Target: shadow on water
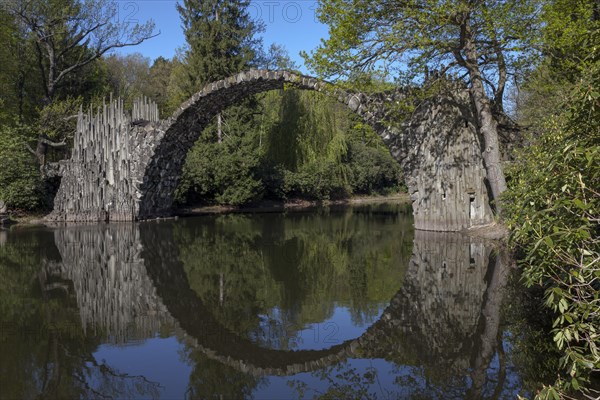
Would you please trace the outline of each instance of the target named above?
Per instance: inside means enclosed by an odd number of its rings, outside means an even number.
[[[334,209],[321,213],[212,216],[156,223],[99,225],[9,232],[0,242],[0,266],[2,274],[0,349],[0,398],[158,398],[163,397],[284,398],[503,398],[526,392],[521,370],[538,366],[516,365],[512,355],[514,336],[501,318],[507,303],[503,298],[510,273],[510,259],[497,245],[457,234],[413,231],[411,218],[383,207]],[[139,347],[141,354],[160,340],[173,339],[178,356],[177,373],[189,375],[183,387],[176,387],[159,361],[145,374],[128,371],[121,363],[103,359],[109,354]]]

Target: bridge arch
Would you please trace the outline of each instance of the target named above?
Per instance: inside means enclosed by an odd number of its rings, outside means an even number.
[[[344,90],[332,84],[313,77],[301,75],[288,71],[251,70],[243,72],[207,85],[182,104],[165,123],[154,154],[145,172],[143,183],[143,195],[140,206],[140,218],[148,218],[169,213],[172,205],[174,192],[187,154],[197,140],[200,134],[211,122],[218,113],[248,97],[271,90],[282,89],[287,85],[298,89],[316,91],[333,98],[353,111],[372,127],[390,148],[392,152],[399,152],[389,127],[382,123],[385,117],[385,104],[397,100],[403,95],[401,91],[385,93],[374,96]]]
[[[146,103],[136,105],[131,117],[124,112],[122,101],[117,100],[95,113],[80,113],[72,158],[61,166],[62,180],[53,211],[48,218],[55,221],[139,220],[171,215],[174,194],[187,154],[202,131],[219,112],[249,96],[290,85],[299,89],[318,91],[336,99],[358,115],[376,131],[402,168],[412,202],[416,228],[424,230],[455,231],[492,222],[476,118],[472,114],[468,91],[458,85],[451,91],[423,101],[408,120],[398,121],[393,109],[394,104],[406,97],[407,91],[401,88],[394,91],[369,94],[347,91],[325,81],[287,71],[250,70],[207,85],[180,106],[170,118],[159,122],[157,107]]]

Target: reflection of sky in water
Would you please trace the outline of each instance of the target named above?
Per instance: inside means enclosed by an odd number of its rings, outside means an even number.
[[[305,392],[304,397],[309,399],[324,393],[333,387],[351,387],[355,390],[363,390],[374,398],[402,398],[419,397],[439,399],[465,397],[462,390],[452,393],[451,388],[440,388],[427,379],[422,366],[400,365],[381,359],[362,359],[350,358],[338,365],[307,373],[301,373],[289,376],[268,376],[253,390],[252,395],[254,399],[282,399],[297,398],[301,387]],[[123,346],[101,345],[94,354],[98,363],[104,363],[119,372],[132,376],[141,375],[149,381],[160,384],[160,399],[180,399],[185,397],[193,367],[186,359],[186,347],[176,337],[162,338],[155,337],[144,341],[136,341]],[[358,326],[352,323],[350,311],[343,307],[336,307],[332,317],[318,324],[310,324],[308,328],[298,332],[299,342],[297,349],[322,349],[362,335],[370,325]],[[485,397],[496,398],[516,398],[522,384],[518,372],[509,361],[507,365],[505,381],[501,393],[494,393],[499,378],[500,362],[497,352],[487,370],[488,379],[483,390]],[[322,335],[320,340],[314,340],[314,326],[329,324],[337,324],[340,328],[337,336],[339,343],[324,343]],[[460,388],[470,387],[472,383],[469,376],[456,377],[453,387]],[[504,350],[509,357],[512,349],[511,340],[505,331],[503,343]]]
[[[185,354],[185,346],[174,337],[162,338],[155,337],[139,343],[133,343],[124,346],[100,345],[94,355],[98,363],[104,363],[117,370],[121,373],[126,373],[131,376],[142,375],[149,381],[156,382],[163,386],[160,390],[160,398],[169,399],[181,399],[185,397],[185,393],[193,366],[182,359],[181,355]]]
[[[315,396],[325,393],[331,387],[332,382],[327,379],[320,379],[320,371],[310,373],[302,373],[287,377],[268,377],[268,384],[258,388],[254,391],[253,395],[255,399],[271,399],[275,400],[295,398],[298,397],[298,393],[294,387],[301,387],[303,382],[307,384],[304,398],[311,399]],[[393,363],[388,362],[382,359],[375,359],[371,360],[363,359],[348,359],[347,361],[332,369],[331,379],[345,385],[344,380],[336,379],[336,375],[346,373],[346,376],[357,378],[364,382],[364,375],[374,368],[377,372],[375,381],[373,385],[364,386],[373,398],[388,398],[388,390],[394,386],[394,381],[397,377]]]
[[[294,331],[291,323],[285,322],[280,309],[276,308],[271,309],[268,313],[259,315],[260,319],[260,327],[249,335],[250,339],[264,347],[279,349],[286,348],[282,340],[287,342],[289,350],[317,350],[326,349],[330,347],[361,336],[373,322],[378,320],[387,304],[378,304],[377,309],[377,314],[370,318],[365,318],[359,323],[353,317],[352,312],[347,306],[334,306],[332,316],[320,322],[305,324],[304,329]]]
[[[101,345],[93,355],[99,363],[104,363],[117,371],[131,376],[142,375],[149,381],[160,383],[160,399],[183,399],[185,395],[193,368],[182,356],[186,351],[185,346],[174,337],[168,338],[154,338],[139,342],[134,342],[123,346]],[[397,367],[392,363],[381,359],[349,359],[335,367],[331,367],[325,370],[331,371],[330,378],[342,384],[347,382],[336,378],[337,374],[358,378],[364,383],[364,375],[373,369],[377,371],[375,383],[367,386],[369,393],[374,393],[377,397],[386,398],[390,389],[396,387],[395,393],[410,393],[415,390],[404,390],[394,382],[409,382],[422,390],[426,388],[426,382],[420,375],[418,367],[405,366]],[[256,387],[253,393],[254,399],[283,399],[294,398],[299,395],[295,388],[306,383],[306,398],[326,392],[331,385],[331,381],[321,377],[322,370],[310,373],[302,373],[290,376],[273,376],[266,378],[264,382]],[[351,326],[349,310],[338,307],[329,322],[335,321],[342,326],[347,326],[348,330],[340,329],[340,340],[352,339],[361,335],[368,326]],[[303,337],[314,334],[312,330],[308,329],[298,334]],[[316,342],[320,349],[332,346]]]

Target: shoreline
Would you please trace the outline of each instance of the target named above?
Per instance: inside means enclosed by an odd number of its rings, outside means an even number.
[[[306,210],[317,207],[339,206],[363,204],[389,203],[403,203],[410,204],[411,200],[407,193],[398,193],[393,195],[381,196],[360,196],[344,199],[319,201],[315,200],[295,199],[284,201],[265,200],[253,205],[241,206],[213,205],[184,207],[176,209],[174,213],[175,217],[187,217],[204,215],[238,213],[266,213],[275,212],[298,211]]]
[[[189,206],[175,209],[172,217],[160,218],[158,219],[166,219],[207,215],[253,213],[265,213],[295,211],[302,211],[317,207],[340,206],[348,205],[386,203],[387,202],[411,204],[410,196],[406,193],[396,193],[391,195],[379,196],[357,196],[344,199],[319,201],[315,200],[295,199],[284,201],[265,200],[252,205],[240,206],[215,205]],[[0,228],[9,229],[12,227],[18,228],[53,225],[43,219],[48,213],[42,214],[36,212],[28,213],[24,212],[19,214],[10,216],[10,223],[4,225],[0,225]]]
[[[284,201],[265,200],[251,205],[241,206],[215,205],[202,205],[178,208],[174,210],[173,216],[159,219],[172,219],[211,215],[242,214],[267,213],[301,212],[321,207],[340,206],[348,206],[366,204],[382,204],[386,203],[411,204],[410,196],[406,193],[396,193],[391,195],[379,196],[359,196],[342,199],[324,201],[300,199],[291,199]],[[496,241],[506,239],[510,233],[504,224],[496,222],[486,225],[472,227],[455,232],[469,236]],[[45,214],[33,213],[29,214],[25,213],[11,220],[10,224],[0,226],[3,230],[14,228],[19,229],[38,226],[51,226],[44,219]]]

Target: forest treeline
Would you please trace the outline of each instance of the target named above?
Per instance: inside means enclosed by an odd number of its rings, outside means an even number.
[[[78,109],[100,104],[111,95],[123,98],[127,109],[137,97],[146,96],[157,103],[163,117],[167,117],[184,101],[206,84],[251,68],[296,69],[283,46],[274,44],[265,49],[260,38],[262,27],[248,16],[246,2],[186,2],[178,7],[187,42],[172,59],[158,58],[153,61],[138,53],[124,55],[114,52],[118,48],[151,39],[156,33],[152,24],[110,27],[111,2],[100,0],[82,3],[76,0],[35,1],[12,1],[0,7],[0,31],[2,68],[0,72],[0,197],[13,211],[45,210],[51,207],[53,195],[59,182],[54,176],[54,162],[68,157]],[[399,191],[402,181],[400,169],[371,129],[335,101],[317,93],[306,93],[288,89],[258,95],[226,110],[202,133],[201,138],[189,154],[177,196],[180,205],[207,203],[242,205],[266,198],[280,200],[292,197],[318,200],[347,197],[356,194],[383,194]],[[217,3],[221,8],[217,13],[214,9]]]
[[[510,241],[523,272],[523,281],[529,286],[539,288],[552,315],[550,340],[563,354],[554,384],[540,388],[539,398],[558,398],[574,391],[586,397],[599,395],[588,388],[600,369],[600,0],[426,0],[390,1],[319,0],[317,17],[329,27],[330,35],[317,49],[303,55],[307,66],[319,76],[366,90],[384,89],[396,84],[420,84],[426,76],[453,76],[464,81],[470,91],[483,143],[483,153],[491,196],[498,216],[512,229]],[[111,24],[111,0],[2,1],[0,9],[0,161],[0,198],[14,209],[47,208],[56,185],[51,163],[67,157],[75,123],[73,116],[80,105],[97,104],[111,92],[129,104],[140,94],[156,101],[165,116],[205,84],[249,68],[297,68],[281,46],[264,47],[260,37],[263,26],[248,17],[249,0],[184,0],[177,5],[187,43],[173,59],[149,60],[140,55],[113,55],[109,51],[151,39],[155,32],[152,22],[138,26]],[[395,190],[401,185],[401,173],[385,147],[369,128],[332,101],[314,93],[280,90],[249,98],[219,114],[189,154],[178,194],[180,204],[208,201],[239,205],[265,198],[305,197],[319,199]],[[501,159],[499,127],[509,121],[518,133],[518,149],[511,153],[509,163]]]

